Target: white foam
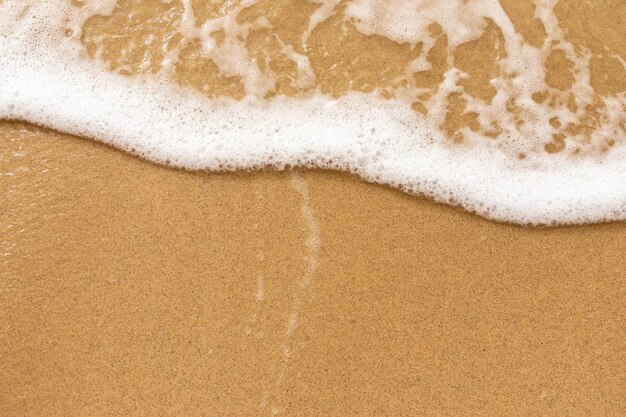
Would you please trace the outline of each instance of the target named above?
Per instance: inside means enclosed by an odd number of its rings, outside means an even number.
[[[77,26],[87,17],[77,13],[65,2],[0,1],[0,118],[25,120],[77,135],[93,138],[157,162],[188,169],[228,170],[294,166],[329,168],[353,172],[372,182],[387,184],[410,192],[429,196],[438,201],[457,205],[491,219],[524,224],[564,224],[626,219],[626,147],[618,145],[603,157],[578,157],[537,153],[523,160],[515,158],[514,145],[527,142],[524,137],[511,137],[507,148],[490,140],[463,145],[451,145],[432,120],[417,116],[404,101],[396,99],[383,100],[375,95],[352,93],[337,100],[318,94],[305,98],[256,99],[253,94],[240,102],[228,99],[209,100],[194,91],[178,87],[160,77],[133,79],[115,74],[88,59],[79,42],[62,34],[63,21],[70,15]],[[617,101],[615,112],[619,118],[622,103]],[[490,111],[479,103],[474,103],[479,110]],[[446,75],[451,81],[455,76],[453,70]],[[513,132],[513,136],[529,132]]]
[[[502,21],[503,12],[497,0],[474,0],[470,2],[462,0],[425,0],[417,1],[395,0],[378,1],[364,0],[353,0],[348,3],[346,10],[346,19],[353,19],[361,32],[367,34],[378,34],[400,42],[416,43],[422,41],[429,25],[434,22],[438,22],[449,36],[449,41],[453,46],[475,39],[485,25],[484,17],[495,18]]]

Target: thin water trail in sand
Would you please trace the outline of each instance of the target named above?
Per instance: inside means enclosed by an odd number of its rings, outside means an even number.
[[[287,329],[287,335],[290,336],[298,328],[298,318],[300,310],[302,306],[302,298],[306,293],[313,280],[318,267],[321,241],[319,225],[309,201],[309,188],[307,182],[295,171],[291,173],[291,181],[293,189],[297,192],[301,200],[301,211],[302,219],[306,225],[308,233],[304,242],[307,252],[305,259],[305,269],[298,283],[294,299],[294,307],[289,319]]]
[[[291,185],[300,200],[301,217],[306,229],[305,238],[303,244],[306,249],[304,260],[303,272],[294,286],[292,304],[286,324],[283,343],[280,347],[282,361],[279,366],[276,380],[273,387],[275,393],[270,399],[267,392],[263,393],[262,406],[269,406],[270,411],[276,415],[282,411],[281,404],[284,394],[284,380],[294,349],[294,338],[301,321],[301,312],[318,268],[321,243],[321,235],[319,225],[310,203],[308,182],[298,173],[294,170],[291,174]]]
[[[0,2],[0,118],[20,119],[100,140],[153,161],[187,169],[229,170],[297,166],[337,169],[358,174],[365,179],[460,206],[489,218],[525,224],[585,223],[626,218],[626,54],[623,45],[626,4],[591,4],[575,0],[510,1],[338,0],[134,1],[55,0],[47,2],[19,0]],[[575,7],[588,8],[586,30],[580,30]],[[593,20],[595,15],[601,16],[602,27]]]

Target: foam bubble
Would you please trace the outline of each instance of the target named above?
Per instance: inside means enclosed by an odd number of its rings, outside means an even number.
[[[25,120],[66,132],[102,141],[152,161],[188,169],[229,170],[297,166],[337,169],[355,173],[369,181],[385,184],[461,207],[491,219],[523,224],[564,224],[626,219],[626,146],[622,145],[624,96],[604,99],[607,110],[599,135],[616,136],[617,145],[606,154],[574,157],[572,153],[550,154],[536,151],[537,143],[527,137],[551,135],[550,119],[558,115],[563,120],[576,119],[577,113],[562,106],[548,111],[530,97],[544,81],[533,60],[543,62],[549,50],[525,45],[500,9],[490,9],[494,2],[482,1],[477,8],[464,10],[466,2],[417,2],[425,8],[436,7],[427,19],[419,7],[405,15],[419,23],[410,26],[399,13],[404,3],[396,0],[376,13],[375,2],[353,1],[348,5],[345,16],[365,33],[377,33],[403,42],[434,41],[427,28],[441,12],[451,21],[449,43],[458,45],[476,38],[485,30],[485,15],[495,20],[507,39],[507,56],[500,65],[517,75],[513,80],[493,79],[496,93],[491,103],[464,95],[469,111],[475,111],[482,127],[498,120],[503,126],[502,141],[486,140],[480,131],[462,130],[468,139],[463,145],[453,144],[439,126],[445,116],[445,97],[454,92],[464,93],[459,83],[466,75],[455,67],[445,73],[439,90],[428,99],[429,117],[417,115],[399,89],[395,98],[383,99],[375,93],[350,92],[336,99],[311,90],[303,96],[265,98],[275,81],[253,67],[237,40],[251,28],[228,14],[199,24],[187,6],[181,27],[188,39],[204,39],[205,52],[213,57],[224,73],[241,75],[247,95],[241,100],[222,98],[210,100],[193,89],[180,87],[164,76],[133,78],[118,75],[87,56],[76,36],[67,36],[63,28],[71,27],[75,35],[90,15],[111,13],[115,2],[88,2],[80,8],[64,2],[0,2],[0,118]],[[588,77],[582,69],[576,72],[573,88],[581,105],[588,99]],[[334,10],[336,2],[326,2],[312,15],[306,37]],[[505,109],[513,96],[530,116],[521,128]],[[301,61],[300,69],[311,76],[310,62],[302,52],[286,49],[293,59]],[[207,36],[218,28],[231,27],[220,47]],[[565,52],[581,69],[586,64],[561,37]],[[164,75],[169,63],[176,60],[176,50],[164,60]],[[268,25],[262,18],[254,24]],[[562,36],[555,28],[551,36]],[[525,151],[527,158],[516,157]]]

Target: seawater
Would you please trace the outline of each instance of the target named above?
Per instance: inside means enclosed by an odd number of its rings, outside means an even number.
[[[354,173],[369,181],[385,184],[461,207],[491,219],[524,224],[563,224],[626,219],[626,90],[621,77],[626,70],[623,53],[607,36],[607,43],[599,46],[576,38],[558,19],[559,1],[433,0],[328,0],[156,1],[0,0],[0,118],[24,120],[107,143],[152,161],[186,169],[231,170],[303,166],[342,170]],[[615,14],[625,13],[618,4]]]

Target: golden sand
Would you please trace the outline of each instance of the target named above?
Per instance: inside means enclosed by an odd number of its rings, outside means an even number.
[[[626,223],[553,228],[525,228],[491,222],[457,209],[336,173],[312,171],[237,173],[186,172],[155,165],[97,143],[14,122],[0,123],[0,414],[4,416],[206,415],[579,416],[626,416],[624,342],[626,338]],[[624,42],[619,40],[619,1],[577,2],[562,0],[559,13],[571,36],[602,53],[605,44],[624,57]],[[624,88],[624,75],[607,56],[597,62],[595,87],[602,94],[612,94]],[[541,28],[524,17],[524,3],[503,1],[522,34],[530,39],[541,36]],[[234,79],[211,79],[232,95],[239,88]],[[343,79],[329,77],[329,90],[345,87]],[[452,118],[451,133],[468,120]],[[182,77],[193,86],[196,71]],[[576,12],[588,17],[586,26],[578,22]],[[554,75],[555,85],[568,74]],[[289,93],[287,82],[278,93]]]
[[[3,415],[260,415],[280,410],[286,415],[621,415],[624,411],[624,378],[626,223],[535,230],[494,223],[452,208],[336,173],[306,172],[299,174],[308,184],[310,205],[319,224],[321,242],[317,272],[304,292],[299,286],[306,267],[308,226],[301,212],[302,198],[293,186],[290,173],[210,174],[179,171],[150,164],[93,142],[17,124],[4,124],[1,131],[2,159],[17,174],[1,179],[4,268],[1,277],[0,407]],[[286,334],[296,296],[301,297],[297,331]]]

